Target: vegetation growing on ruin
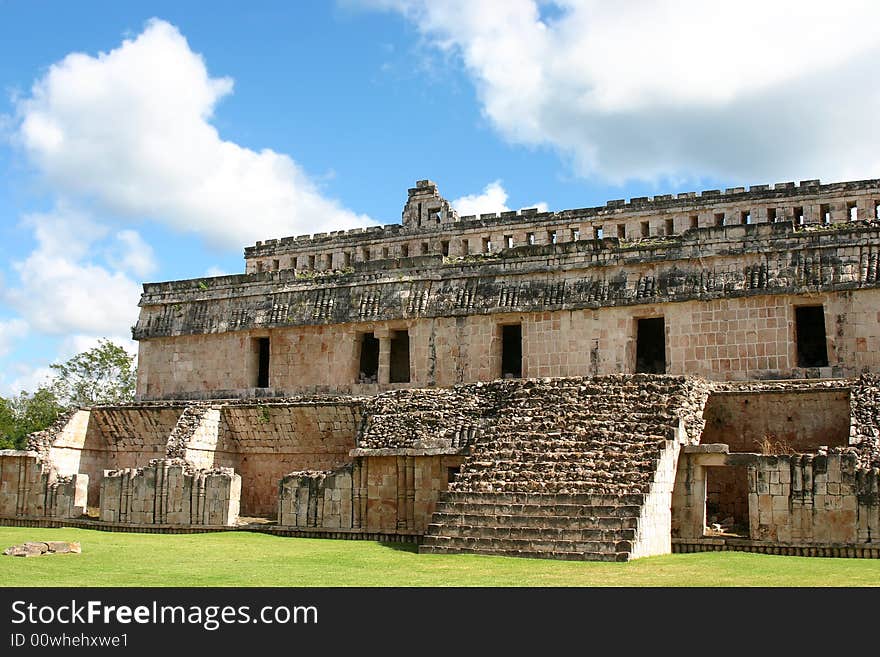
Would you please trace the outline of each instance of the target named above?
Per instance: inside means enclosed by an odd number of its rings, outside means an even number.
[[[136,370],[135,357],[127,353],[124,348],[106,339],[101,339],[95,347],[77,354],[64,362],[50,365],[56,374],[50,381],[40,386],[33,392],[23,391],[7,399],[0,397],[0,449],[25,449],[28,434],[48,428],[66,409],[99,404],[122,404],[134,401],[136,382]]]
[[[0,585],[7,586],[504,586],[798,586],[880,586],[880,560],[790,557],[734,552],[715,552],[648,557],[627,563],[576,562],[465,555],[418,555],[413,545],[339,540],[290,538],[240,532],[170,535],[101,532],[89,530],[0,527],[0,548],[32,540],[68,540],[82,543],[82,554],[57,555],[34,558],[0,557]]]

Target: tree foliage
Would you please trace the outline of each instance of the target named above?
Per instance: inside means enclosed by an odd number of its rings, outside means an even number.
[[[42,386],[32,393],[24,391],[7,399],[0,397],[0,449],[25,449],[28,434],[45,429],[53,423],[61,413],[68,409],[99,404],[121,404],[134,401],[136,378],[135,357],[130,355],[120,346],[104,338],[92,349],[79,353],[63,363],[50,365],[56,374],[48,386]]]
[[[24,391],[9,399],[0,398],[0,449],[25,449],[27,434],[44,429],[52,424],[65,409],[59,402],[52,390],[41,386],[32,394]]]
[[[77,407],[104,404],[122,404],[134,401],[136,377],[135,357],[129,354],[120,346],[103,338],[97,346],[76,355],[64,363],[50,365],[56,373],[50,388],[66,407]]]

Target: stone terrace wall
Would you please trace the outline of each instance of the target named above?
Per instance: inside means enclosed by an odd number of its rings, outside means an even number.
[[[61,429],[48,438],[50,442],[49,455],[62,474],[84,473],[89,477],[89,506],[97,506],[99,497],[100,485],[104,470],[146,465],[151,459],[164,457],[169,435],[183,411],[183,406],[163,404],[154,405],[145,404],[117,407],[97,407],[76,412]]]
[[[85,512],[87,499],[88,475],[58,476],[53,467],[36,452],[19,450],[0,450],[0,517],[15,517],[20,516],[66,518],[78,518]]]
[[[264,404],[236,404],[222,406],[219,429],[220,433],[215,461],[231,464],[241,476],[243,481],[242,510],[243,515],[271,516],[278,512],[278,482],[291,471],[314,470],[331,470],[351,462],[350,451],[355,448],[355,437],[361,421],[360,401],[353,399],[348,401],[324,402],[268,402]]]
[[[234,525],[238,519],[242,478],[229,468],[198,469],[179,459],[156,459],[145,467],[106,471],[101,484],[101,519],[105,521],[138,524],[203,525]]]

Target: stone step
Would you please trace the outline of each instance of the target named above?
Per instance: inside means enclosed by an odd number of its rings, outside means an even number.
[[[592,529],[601,531],[634,530],[638,529],[639,517],[635,516],[616,517],[612,516],[579,516],[566,519],[569,527],[583,529]],[[454,526],[462,522],[465,515],[472,518],[470,526],[475,526],[479,524],[485,526],[494,526],[498,524],[494,517],[475,514],[435,513],[430,524],[438,526],[440,529],[430,532],[436,534],[442,533],[442,528],[448,525]],[[555,521],[565,519],[560,516],[546,516],[536,517],[532,516],[531,519],[546,521],[542,526],[549,526],[558,525]],[[531,524],[528,520],[516,525],[521,527]]]
[[[544,540],[534,540],[510,538],[480,538],[468,537],[464,538],[430,535],[425,537],[422,546],[427,547],[441,547],[464,549],[470,549],[476,551],[516,551],[534,553],[554,553],[561,552],[615,555],[622,552],[627,553],[632,551],[632,542],[623,540],[615,542]]]
[[[609,529],[569,527],[565,528],[541,527],[501,526],[495,521],[492,525],[478,524],[461,524],[442,521],[429,524],[426,533],[431,536],[455,538],[506,538],[527,540],[580,542],[615,543],[623,540],[634,541],[636,537],[636,528]]]
[[[563,507],[569,505],[581,507],[586,506],[641,506],[644,502],[644,495],[631,495],[619,496],[615,494],[546,494],[525,492],[521,493],[478,493],[461,491],[463,492],[445,492],[437,505],[462,503],[477,504],[488,504],[544,507],[551,506]]]
[[[634,505],[628,506],[601,506],[587,507],[567,506],[561,507],[549,506],[539,513],[532,510],[528,513],[523,513],[520,507],[513,505],[472,505],[462,504],[451,507],[435,508],[435,514],[449,520],[471,524],[486,518],[495,520],[497,525],[516,526],[543,526],[566,527],[573,522],[586,522],[598,518],[638,518],[642,508]]]
[[[554,552],[535,552],[523,550],[517,550],[479,549],[463,547],[439,546],[432,546],[420,545],[419,554],[473,554],[489,556],[497,556],[527,558],[535,558],[576,561],[624,562],[629,560],[630,552],[621,552],[613,554],[599,553],[586,553],[566,551]]]

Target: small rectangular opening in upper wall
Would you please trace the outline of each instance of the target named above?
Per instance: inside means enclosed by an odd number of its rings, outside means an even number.
[[[490,253],[492,249],[491,240],[487,237],[482,237],[482,253]]]
[[[777,221],[777,208],[767,208],[767,218],[768,222],[772,223]]]
[[[410,382],[410,344],[408,330],[399,330],[392,333],[390,344],[390,383],[406,383]]]
[[[820,207],[820,218],[824,224],[831,224],[831,216],[830,205],[826,204],[822,204]]]
[[[401,257],[405,258],[409,257],[409,245],[404,243],[405,244],[401,244]]]
[[[549,231],[548,230],[547,239],[549,244],[556,244],[557,242],[558,237],[557,235],[557,231],[553,230]]]
[[[448,240],[444,240],[442,241],[441,242],[441,248],[442,254],[444,257],[449,256],[449,251],[450,243]]]
[[[857,220],[857,203],[854,201],[850,202],[847,202],[846,206],[848,219],[851,221]]]
[[[667,218],[665,221],[665,235],[674,235],[674,220],[671,218]]]
[[[698,215],[691,215],[689,219],[690,227],[692,229],[697,229],[699,226],[699,222]]]
[[[267,336],[254,339],[257,356],[256,378],[253,385],[257,388],[269,388],[270,354],[270,340]]]
[[[620,239],[625,239],[626,237],[626,225],[624,224],[618,224],[617,227],[617,237]]]
[[[594,231],[595,239],[599,240],[603,239],[604,235],[603,226],[599,225],[595,226],[594,227]]]
[[[741,224],[748,225],[752,223],[752,218],[750,210],[741,212]]]
[[[714,215],[715,227],[721,227],[725,225],[725,213],[715,213]]]
[[[505,248],[509,249],[514,247],[514,239],[512,235],[505,235],[504,238]]]
[[[469,253],[469,243],[467,239],[462,239],[461,242],[461,251],[462,255],[468,255]]]
[[[803,207],[798,206],[793,208],[793,213],[794,219],[796,224],[801,225],[805,224],[805,218],[804,211]]]
[[[533,245],[536,243],[535,240],[535,234],[531,232],[526,234],[526,240],[528,245]]]

